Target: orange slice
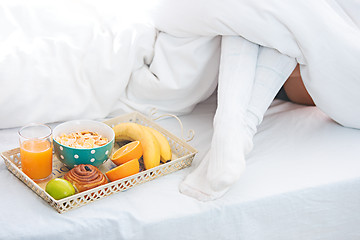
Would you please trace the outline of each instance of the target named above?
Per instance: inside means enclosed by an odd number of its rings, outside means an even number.
[[[108,178],[110,181],[114,181],[130,176],[139,172],[140,170],[139,162],[138,159],[133,159],[125,163],[110,170],[105,173]]]
[[[123,146],[116,151],[115,152],[110,158],[114,164],[118,165],[118,166],[127,162],[133,159],[138,159],[142,156],[143,152],[142,146],[140,142],[141,141],[133,141]]]

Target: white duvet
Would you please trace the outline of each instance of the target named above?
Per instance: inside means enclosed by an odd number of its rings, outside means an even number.
[[[317,105],[334,119],[346,125],[354,126],[347,119],[359,118],[360,113],[352,110],[360,100],[351,98],[353,91],[359,89],[360,69],[358,65],[360,57],[360,2],[355,0],[337,1],[252,1],[248,0],[202,1],[68,1],[0,1],[0,128],[15,127],[34,121],[52,122],[78,118],[101,118],[131,109],[145,112],[154,106],[161,111],[179,114],[190,112],[197,103],[207,98],[216,87],[219,59],[220,35],[239,35],[257,44],[273,48],[297,60],[301,64],[301,71],[305,84]],[[147,14],[149,7],[153,10],[149,21]],[[339,113],[338,109],[345,109]]]
[[[0,78],[1,87],[0,100],[0,128],[19,126],[31,122],[52,122],[78,118],[98,118],[106,116],[115,109],[118,101],[125,89],[133,69],[137,67],[136,60],[137,56],[133,45],[140,49],[140,45],[151,46],[154,36],[154,31],[143,25],[138,25],[139,29],[130,26],[133,21],[123,11],[120,4],[114,6],[115,2],[105,2],[103,7],[95,2],[79,1],[10,1],[0,3]]]
[[[154,48],[157,31],[149,22],[146,17],[147,2],[135,1],[36,1],[15,1],[1,2],[0,13],[0,128],[16,127],[31,122],[52,122],[83,118],[101,118],[131,110],[146,112],[154,107],[167,112],[189,112],[195,104],[207,98],[212,92],[216,85],[215,79],[216,65],[210,63],[213,83],[200,89],[201,81],[195,82],[194,78],[202,78],[204,70],[198,71],[202,66],[187,68],[190,63],[182,63],[181,67],[175,67],[176,73],[171,71],[171,60],[161,68],[167,76],[172,75],[172,79],[167,78],[159,82],[147,67],[153,62]],[[129,81],[141,81],[141,86],[129,86]],[[203,60],[198,59],[201,65],[207,65]],[[175,63],[178,57],[174,56]],[[188,50],[193,50],[190,46]]]

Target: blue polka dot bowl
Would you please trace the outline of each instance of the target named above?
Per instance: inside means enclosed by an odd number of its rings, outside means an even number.
[[[90,164],[94,166],[98,167],[107,161],[111,155],[114,144],[114,140],[115,136],[113,129],[109,126],[101,122],[90,120],[76,120],[72,121],[65,122],[56,126],[53,130],[53,139],[54,151],[57,158],[66,165],[72,168],[80,164]],[[80,148],[70,147],[66,145],[59,143],[56,139],[63,134],[68,134],[76,132],[81,132],[83,131],[87,131],[96,133],[103,137],[107,138],[108,142],[104,145],[92,148]]]

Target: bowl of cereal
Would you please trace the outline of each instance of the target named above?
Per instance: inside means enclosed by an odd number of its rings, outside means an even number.
[[[58,125],[53,129],[53,142],[55,155],[63,163],[72,168],[80,164],[90,164],[97,167],[101,165],[107,161],[111,155],[114,144],[115,135],[113,129],[109,126],[101,122],[90,120],[75,120],[71,121],[68,121]]]

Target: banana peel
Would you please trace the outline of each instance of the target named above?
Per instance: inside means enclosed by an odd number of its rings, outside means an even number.
[[[143,157],[145,169],[150,169],[160,165],[160,161],[164,163],[170,161],[172,156],[170,145],[168,141],[165,136],[158,131],[152,128],[140,125],[136,123],[127,122],[125,123],[121,123],[114,126],[113,129],[115,133],[115,141],[140,141],[143,148]]]
[[[172,153],[170,145],[168,141],[164,135],[158,131],[156,129],[145,126],[142,126],[147,129],[155,136],[159,143],[160,149],[160,159],[162,163],[166,163],[172,159]]]

